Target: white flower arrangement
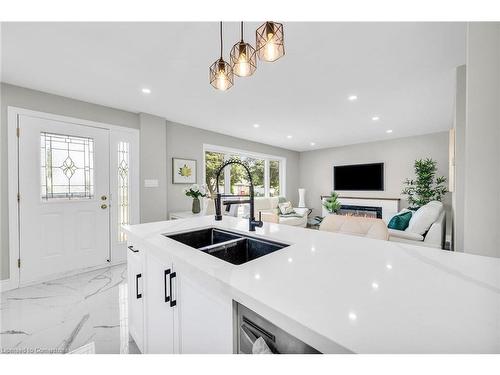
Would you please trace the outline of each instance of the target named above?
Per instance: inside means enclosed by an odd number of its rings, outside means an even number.
[[[205,197],[207,196],[206,192],[206,188],[205,185],[192,184],[191,186],[184,188],[184,192],[186,196],[194,198]]]

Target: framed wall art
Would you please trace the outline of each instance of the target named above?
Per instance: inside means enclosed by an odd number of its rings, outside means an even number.
[[[196,168],[196,160],[179,158],[172,158],[172,183],[177,184],[191,184],[196,183],[196,177],[197,173]]]

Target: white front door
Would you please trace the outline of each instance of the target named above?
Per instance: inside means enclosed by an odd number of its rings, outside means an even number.
[[[110,259],[109,150],[109,130],[95,127],[23,115],[19,115],[19,180],[20,280],[21,284],[46,279],[72,271],[106,264]]]

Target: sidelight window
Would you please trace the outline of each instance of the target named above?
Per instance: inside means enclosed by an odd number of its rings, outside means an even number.
[[[121,225],[125,225],[130,223],[129,193],[130,180],[129,175],[129,142],[119,142],[118,145],[118,220],[118,241],[122,242],[126,241],[126,234],[122,232]]]

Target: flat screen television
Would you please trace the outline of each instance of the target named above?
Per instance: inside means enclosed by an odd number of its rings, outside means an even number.
[[[333,174],[334,190],[357,191],[384,191],[384,163],[373,163],[371,164],[361,164],[353,165],[333,166]]]

